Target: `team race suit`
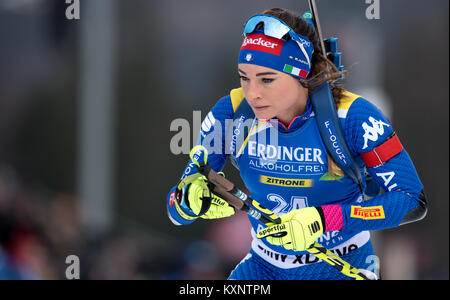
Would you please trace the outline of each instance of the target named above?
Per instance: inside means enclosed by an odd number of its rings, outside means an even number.
[[[325,232],[317,241],[357,268],[377,273],[378,261],[374,254],[369,231],[377,230],[399,226],[406,215],[417,207],[423,187],[411,159],[403,146],[394,156],[369,167],[361,155],[378,149],[380,154],[395,133],[389,121],[377,107],[358,95],[345,91],[336,108],[349,149],[364,177],[365,169],[382,189],[382,193],[370,199],[365,198],[360,188],[349,176],[333,177],[328,172],[328,155],[320,134],[311,102],[308,98],[305,113],[296,117],[288,127],[276,120],[254,121],[252,131],[239,149],[230,152],[225,138],[227,129],[240,103],[229,95],[220,99],[204,119],[197,144],[216,149],[208,154],[208,162],[216,172],[222,171],[228,156],[233,155],[240,171],[240,176],[250,192],[250,196],[263,206],[280,215],[296,209],[321,206],[325,215]],[[256,239],[256,233],[267,226],[249,216],[253,240],[249,253],[232,272],[229,279],[348,279],[347,277],[306,251],[296,252],[269,243],[264,239]],[[185,225],[193,223],[181,217],[174,205],[174,186],[167,196],[167,206],[169,217],[175,225]],[[190,160],[181,179],[197,172],[194,163]],[[232,93],[242,93],[242,89],[234,89]]]

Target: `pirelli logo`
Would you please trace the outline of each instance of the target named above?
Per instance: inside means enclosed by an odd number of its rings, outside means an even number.
[[[356,206],[352,206],[351,209],[351,217],[356,218],[365,219],[363,220],[368,220],[385,219],[385,216],[384,211],[382,206],[366,207]]]
[[[298,179],[280,178],[265,176],[261,175],[260,178],[260,182],[265,184],[272,185],[287,187],[312,187],[313,185],[313,180],[311,179]]]

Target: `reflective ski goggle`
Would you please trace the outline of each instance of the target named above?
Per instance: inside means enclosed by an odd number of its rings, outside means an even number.
[[[287,40],[286,35],[291,39],[297,42],[299,46],[302,51],[306,52],[305,48],[311,48],[309,52],[314,52],[313,46],[310,40],[307,38],[298,34],[286,24],[286,23],[279,19],[270,15],[258,14],[249,18],[249,19],[244,25],[244,37],[248,34],[253,33],[258,25],[262,23],[264,25],[261,29],[265,35],[273,37],[279,39],[283,40]],[[306,55],[307,58],[309,55]]]

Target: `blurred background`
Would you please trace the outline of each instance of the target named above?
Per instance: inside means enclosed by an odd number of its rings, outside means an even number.
[[[182,175],[188,156],[171,154],[170,141],[177,132],[170,129],[172,122],[180,118],[189,121],[192,136],[196,134],[194,111],[201,111],[202,119],[217,100],[239,85],[236,69],[238,51],[242,40],[242,25],[249,16],[272,7],[283,7],[300,12],[307,10],[307,1],[270,0],[220,1],[196,0],[81,0],[79,19],[68,19],[66,13],[70,5],[63,0],[0,0],[0,279],[65,279],[66,257],[74,254],[80,258],[81,279],[224,279],[250,249],[249,223],[246,216],[239,212],[233,218],[217,221],[199,221],[189,226],[177,227],[170,222],[166,213],[166,194]],[[346,88],[373,101],[388,115],[417,168],[430,202],[428,215],[424,221],[374,233],[374,247],[381,261],[383,279],[449,279],[449,195],[448,34],[449,2],[444,0],[380,0],[380,19],[366,19],[367,4],[362,0],[318,0],[318,4],[324,35],[338,37],[348,75],[345,84]],[[242,187],[238,173],[227,164],[224,172]]]

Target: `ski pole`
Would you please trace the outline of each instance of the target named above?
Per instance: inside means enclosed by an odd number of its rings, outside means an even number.
[[[208,153],[205,147],[201,146],[195,146],[190,153],[190,158],[197,167],[197,171],[206,177],[214,186],[213,191],[231,205],[236,208],[245,212],[254,218],[266,224],[280,224],[281,220],[278,216],[266,208],[262,207],[258,202],[237,188],[232,182],[215,172],[209,165],[207,161]],[[326,248],[316,242],[307,251],[336,269],[343,274],[356,280],[369,280],[369,278],[360,271]],[[277,235],[279,238],[285,235]]]

